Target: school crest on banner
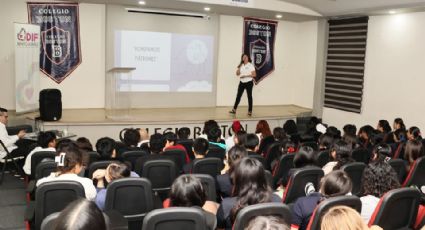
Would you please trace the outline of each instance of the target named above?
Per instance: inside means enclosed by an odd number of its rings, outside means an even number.
[[[244,36],[243,47],[244,53],[249,55],[256,70],[256,74],[255,83],[257,84],[267,77],[271,73],[274,71],[274,46],[278,21],[267,20],[251,18],[244,18]]]
[[[57,83],[59,84],[75,70],[82,61],[80,45],[79,24],[79,12],[78,3],[34,3],[32,2],[28,4],[29,23],[40,25],[41,31],[40,62],[40,70]]]

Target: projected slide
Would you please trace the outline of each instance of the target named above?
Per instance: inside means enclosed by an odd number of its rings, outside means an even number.
[[[131,80],[122,77],[118,86],[120,91],[145,92],[212,92],[213,66],[213,36],[177,34],[153,32],[141,31],[115,31],[115,67],[136,67]]]

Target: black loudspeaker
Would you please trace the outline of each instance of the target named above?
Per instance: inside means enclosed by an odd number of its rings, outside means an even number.
[[[62,113],[62,107],[61,94],[60,90],[56,89],[45,89],[40,91],[39,98],[39,103],[40,119],[44,121],[56,121],[61,119]]]

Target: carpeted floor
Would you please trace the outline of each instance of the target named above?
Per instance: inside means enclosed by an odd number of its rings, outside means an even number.
[[[26,206],[25,191],[25,186],[24,181],[7,173],[6,174],[3,182],[0,186],[0,230],[19,229],[25,229],[24,216]]]

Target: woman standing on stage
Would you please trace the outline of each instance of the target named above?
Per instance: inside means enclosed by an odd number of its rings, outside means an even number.
[[[248,116],[252,116],[252,92],[254,81],[253,83],[255,76],[256,78],[256,73],[254,65],[251,63],[251,59],[250,58],[247,54],[243,54],[241,58],[241,61],[237,68],[236,74],[240,79],[240,83],[239,83],[237,95],[233,109],[228,112],[234,114],[235,114],[241,98],[244,91],[246,88],[248,98],[248,102],[249,106],[248,111]]]

